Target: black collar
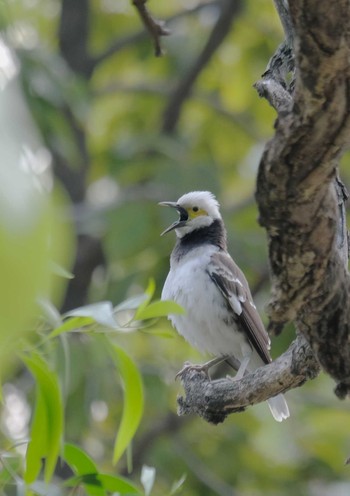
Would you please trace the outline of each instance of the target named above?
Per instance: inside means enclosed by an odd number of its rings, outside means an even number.
[[[223,223],[221,219],[215,219],[211,225],[197,229],[187,234],[181,238],[178,238],[172,255],[175,259],[179,260],[189,251],[200,246],[207,244],[213,245],[223,250],[227,250],[226,235],[226,231]]]

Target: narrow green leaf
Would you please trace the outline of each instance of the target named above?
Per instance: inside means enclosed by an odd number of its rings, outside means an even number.
[[[120,476],[116,476],[107,474],[101,474],[94,473],[90,474],[86,474],[79,476],[73,477],[65,481],[64,485],[68,487],[72,487],[84,484],[85,487],[92,486],[102,488],[110,492],[115,492],[121,494],[127,494],[130,496],[139,496],[141,493],[139,489],[134,485],[126,479]]]
[[[138,310],[135,316],[135,320],[143,320],[165,316],[172,314],[184,314],[185,310],[180,305],[173,301],[156,301],[151,303],[146,307],[144,309]]]
[[[98,475],[98,471],[97,467],[91,458],[80,448],[67,442],[64,446],[63,455],[62,453],[63,458],[66,462],[79,477],[86,474],[94,474]],[[89,486],[85,488],[88,495],[91,496],[105,496],[107,492],[103,488],[96,486]]]
[[[78,475],[97,473],[98,471],[97,467],[92,459],[80,448],[70,443],[65,443],[62,456],[67,463],[76,473]]]
[[[114,308],[114,312],[117,313],[122,311],[131,310],[135,310],[149,297],[145,294],[146,293],[131,297],[125,300],[119,304],[115,307]]]
[[[24,478],[27,483],[31,483],[38,477],[41,467],[41,462],[42,458],[46,458],[44,473],[44,479],[47,484],[53,475],[60,449],[60,443],[64,427],[62,401],[60,388],[57,376],[53,371],[51,371],[48,365],[39,355],[34,354],[30,356],[22,356],[23,361],[34,377],[36,381],[36,402],[34,415],[32,423],[30,437],[31,439],[28,445],[26,460],[27,464]]]
[[[163,337],[161,338],[174,339],[177,335],[176,333],[173,329],[169,328],[169,329],[154,327],[153,325],[152,327],[144,328],[140,329],[140,332],[146,334],[150,334],[156,336]]]
[[[142,320],[138,317],[140,312],[141,314],[148,305],[152,298],[154,294],[155,288],[155,283],[154,279],[150,278],[148,286],[145,292],[145,298],[140,305],[137,310],[134,319],[137,320]]]
[[[31,439],[28,445],[26,456],[26,469],[24,479],[27,483],[31,483],[35,481],[40,472],[42,464],[42,459],[46,456],[48,448],[48,440],[47,409],[44,394],[39,385],[37,385],[35,403],[35,409],[30,434]]]
[[[154,279],[152,278],[150,278],[148,285],[146,289],[145,293],[148,299],[148,303],[151,300],[154,294],[156,288]]]
[[[143,388],[141,376],[138,370],[129,356],[117,345],[113,345],[110,350],[114,361],[120,373],[123,382],[124,390],[124,400],[122,416],[114,447],[113,463],[116,464],[132,439],[139,425],[143,411]]]
[[[91,317],[94,321],[107,327],[115,328],[117,326],[116,322],[114,318],[114,311],[112,303],[109,300],[100,302],[80,307],[66,313],[65,316],[70,317]]]
[[[39,298],[38,301],[39,305],[41,308],[47,321],[50,325],[50,326],[54,328],[59,326],[62,325],[62,321],[61,316],[59,312],[52,302],[46,298]]]
[[[170,496],[172,496],[178,492],[181,488],[183,485],[186,479],[186,474],[183,474],[181,478],[173,483],[170,493]]]
[[[94,319],[90,317],[71,317],[73,318],[68,318],[62,325],[56,328],[50,333],[48,337],[49,339],[57,336],[65,332],[67,332],[80,329],[95,323]]]
[[[57,263],[52,261],[51,261],[49,265],[52,272],[57,275],[67,279],[72,279],[75,277],[74,274],[73,274],[63,267]]]
[[[129,494],[140,495],[141,493],[139,489],[133,484],[123,477],[106,474],[99,474],[98,477],[99,480],[107,491],[114,492],[118,492],[122,494]]]

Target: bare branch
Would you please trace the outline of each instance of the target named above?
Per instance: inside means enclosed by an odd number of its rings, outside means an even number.
[[[241,5],[241,0],[221,0],[220,4],[221,8],[219,17],[202,51],[197,58],[188,72],[179,83],[172,96],[163,114],[163,118],[162,131],[169,134],[173,132],[177,124],[181,112],[182,106],[189,95],[199,75],[209,62],[211,58],[230,31],[233,20],[237,16],[240,11]]]
[[[122,37],[118,38],[111,43],[106,49],[99,54],[94,57],[94,68],[99,64],[123,49],[133,45],[145,39],[147,35],[147,31],[141,30],[129,35]],[[195,14],[201,10],[217,5],[220,0],[207,0],[209,1],[202,2],[194,7],[189,9],[183,10],[169,17],[164,20],[165,24],[168,25],[184,17],[187,17]]]
[[[288,0],[274,0],[275,6],[279,16],[285,33],[286,43],[289,47],[293,47],[294,30],[292,21],[290,15],[289,11]]]
[[[62,0],[59,30],[59,43],[61,54],[73,71],[88,79],[91,77],[94,66],[94,62],[88,51],[89,24],[90,16],[90,8],[88,0]]]
[[[320,367],[305,339],[300,334],[287,351],[272,363],[258,369],[252,373],[247,375],[241,381],[233,381],[229,378],[210,381],[204,373],[193,370],[186,371],[182,374],[181,379],[185,392],[185,398],[178,397],[178,411],[179,415],[197,414],[209,422],[216,424],[224,421],[229,414],[241,411],[250,405],[256,404],[266,400],[275,395],[300,386],[308,380],[315,378],[319,374]]]
[[[170,34],[170,31],[164,27],[164,22],[155,19],[149,11],[146,6],[147,0],[133,0],[133,4],[136,8],[145,27],[153,39],[154,43],[155,51],[155,56],[161,56],[163,52],[161,46],[160,40],[162,36],[166,36]]]

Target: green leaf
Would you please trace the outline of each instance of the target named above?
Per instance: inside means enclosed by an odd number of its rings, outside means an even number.
[[[125,300],[119,304],[115,307],[114,308],[114,312],[117,313],[122,311],[131,310],[135,310],[149,297],[145,294],[146,293],[131,297]]]
[[[40,472],[42,464],[42,459],[46,456],[48,449],[48,431],[47,406],[45,401],[44,394],[39,386],[37,386],[35,408],[30,434],[30,440],[26,454],[26,469],[24,479],[27,483],[31,483],[35,481]]]
[[[142,416],[144,400],[142,380],[138,370],[129,356],[125,353],[126,352],[115,344],[110,349],[114,361],[120,373],[123,382],[124,390],[124,400],[122,416],[114,447],[113,459],[113,463],[116,464],[132,439],[139,425]]]
[[[67,332],[77,330],[95,323],[94,319],[90,317],[74,317],[67,319],[63,324],[55,329],[50,333],[48,337],[49,339],[57,336],[65,332]]]
[[[51,260],[49,265],[52,272],[57,275],[66,279],[72,279],[76,276],[70,272],[59,264]]]
[[[40,472],[42,458],[46,458],[44,473],[44,479],[47,484],[53,475],[60,449],[60,443],[64,427],[63,412],[61,393],[59,383],[56,374],[51,370],[46,362],[38,355],[33,355],[29,356],[22,356],[23,361],[34,377],[36,381],[36,399],[35,410],[31,428],[30,439],[28,446],[26,457],[26,469],[24,478],[27,483],[32,483],[38,476]]]
[[[180,479],[174,482],[171,489],[170,494],[170,496],[176,494],[183,485],[186,479],[186,474],[183,474]]]
[[[101,482],[103,486],[107,491],[114,492],[118,492],[122,494],[133,494],[137,495],[141,494],[140,490],[133,484],[123,477],[106,474],[99,474],[97,478]]]
[[[98,472],[97,468],[93,460],[80,448],[70,443],[65,443],[62,456],[67,463],[78,475],[89,474]]]
[[[98,471],[97,467],[91,458],[80,448],[67,442],[64,446],[63,454],[63,458],[66,462],[74,471],[79,477],[86,474],[94,474],[98,475]],[[105,489],[98,487],[89,487],[89,486],[85,488],[88,495],[93,496],[105,496]]]
[[[62,321],[61,316],[59,312],[52,302],[46,298],[39,298],[38,303],[42,310],[44,314],[44,316],[48,323],[51,327],[55,328],[62,325]]]
[[[154,294],[155,288],[155,283],[154,279],[150,279],[149,282],[148,286],[145,292],[145,297],[144,299],[138,308],[135,315],[135,320],[142,320],[138,317],[140,312],[141,314],[148,305],[152,298]]]
[[[93,474],[86,474],[79,476],[73,477],[67,480],[63,485],[70,487],[74,487],[82,484],[86,487],[87,486],[92,486],[105,489],[106,491],[119,493],[120,494],[137,495],[137,496],[141,494],[140,490],[134,485],[126,479],[122,477],[106,474],[91,473]]]
[[[118,327],[116,322],[114,318],[114,312],[112,303],[109,300],[100,302],[80,307],[66,313],[65,316],[72,317],[88,317],[92,318],[96,322],[107,327],[116,328]]]
[[[135,320],[143,320],[161,317],[166,316],[170,314],[184,314],[185,310],[180,305],[173,301],[156,301],[151,303],[146,307],[138,310],[135,316]]]
[[[177,336],[176,332],[172,329],[171,328],[167,329],[163,328],[160,327],[160,328],[152,326],[152,327],[140,329],[140,332],[146,334],[150,334],[156,336],[163,337],[161,338],[173,339]]]

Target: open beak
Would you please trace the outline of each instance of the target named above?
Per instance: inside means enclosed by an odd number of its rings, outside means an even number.
[[[159,202],[160,207],[161,206],[166,206],[171,207],[176,209],[180,215],[180,218],[172,224],[166,229],[161,233],[161,236],[175,229],[183,226],[186,225],[188,219],[188,215],[186,210],[175,202]]]

